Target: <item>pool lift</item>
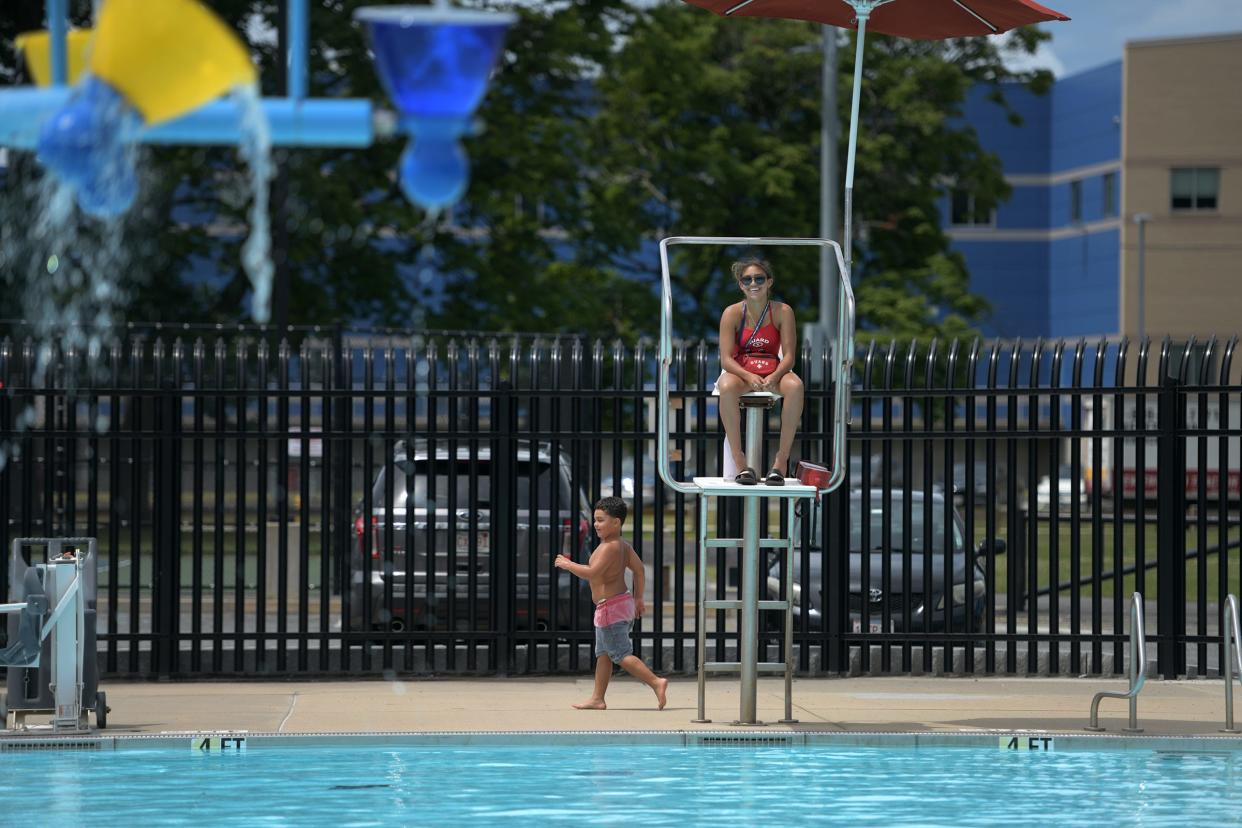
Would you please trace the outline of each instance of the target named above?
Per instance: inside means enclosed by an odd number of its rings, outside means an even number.
[[[8,670],[5,728],[17,729],[30,714],[50,712],[52,731],[87,731],[90,711],[94,711],[97,728],[106,728],[106,695],[97,689],[98,673],[95,657],[95,614],[93,606],[95,589],[96,540],[92,538],[20,538],[13,541],[10,562],[10,591],[18,600],[0,605],[0,613],[8,616],[8,646],[0,651],[0,665]],[[22,550],[42,546],[46,551],[45,562],[26,565]]]
[[[785,674],[785,714],[782,723],[795,723],[792,713],[793,554],[796,536],[795,504],[802,498],[816,498],[837,488],[845,479],[845,438],[850,409],[851,368],[854,345],[855,306],[848,271],[839,245],[832,240],[807,238],[732,237],[685,236],[664,238],[660,244],[662,288],[658,391],[658,472],[665,485],[678,492],[698,497],[697,544],[698,549],[696,638],[697,642],[698,705],[696,722],[706,722],[705,681],[707,673],[740,673],[740,717],[732,724],[747,725],[763,724],[757,720],[757,680],[759,672]],[[836,256],[839,291],[836,336],[831,340],[833,379],[837,383],[832,414],[831,460],[827,478],[804,481],[789,477],[784,486],[742,485],[724,477],[696,477],[688,483],[673,476],[669,426],[670,374],[673,353],[672,292],[668,249],[678,245],[704,245],[757,247],[778,246],[815,246]],[[739,612],[738,662],[706,662],[706,618],[708,609]],[[741,549],[739,599],[707,598],[706,575],[710,549]],[[781,399],[778,393],[752,392],[741,395],[740,406],[746,411],[745,450],[748,466],[762,467],[764,413]],[[711,497],[743,499],[743,538],[707,538],[707,508]],[[783,662],[758,662],[759,611],[783,610],[785,643]],[[760,568],[760,549],[777,549],[788,557],[784,587],[785,600],[759,600]],[[760,507],[766,497],[784,501],[786,538],[760,538]]]

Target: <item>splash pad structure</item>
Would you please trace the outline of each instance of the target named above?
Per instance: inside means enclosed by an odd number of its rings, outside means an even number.
[[[257,85],[257,74],[242,43],[217,17],[194,0],[163,0],[157,5],[138,0],[106,0],[98,8],[92,32],[68,31],[68,0],[47,0],[48,30],[18,39],[38,86],[0,90],[0,147],[36,152],[41,165],[72,190],[83,213],[108,220],[130,209],[137,193],[134,147],[138,144],[238,145],[254,167],[257,155],[270,146],[359,148],[402,134],[413,139],[400,164],[399,181],[409,200],[431,212],[452,205],[465,191],[469,166],[457,139],[472,131],[472,119],[497,60],[512,13],[456,10],[443,0],[430,7],[397,6],[360,8],[355,16],[368,30],[379,74],[398,111],[377,110],[367,99],[316,99],[308,97],[309,14],[307,0],[290,0],[288,18],[288,96],[257,98],[251,108],[221,97]],[[258,298],[267,293],[249,265]],[[262,306],[258,321],[266,321],[266,302]],[[71,79],[71,66],[81,74]]]

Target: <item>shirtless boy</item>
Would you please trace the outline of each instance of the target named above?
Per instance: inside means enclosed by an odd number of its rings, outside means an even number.
[[[621,497],[603,497],[595,506],[593,519],[595,531],[601,542],[586,565],[575,563],[565,555],[558,556],[554,565],[589,581],[596,608],[594,617],[596,662],[593,696],[586,701],[572,706],[578,709],[606,710],[605,695],[615,663],[648,686],[655,692],[659,710],[665,708],[668,679],[657,677],[633,652],[630,633],[634,620],[643,614],[644,569],[641,560],[630,545],[620,538],[621,528],[629,510]],[[624,575],[626,568],[633,573],[634,592],[627,592]]]

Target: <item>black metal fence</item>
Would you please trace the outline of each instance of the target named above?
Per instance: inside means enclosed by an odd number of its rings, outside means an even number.
[[[0,544],[18,537],[93,536],[100,540],[98,615],[101,667],[107,675],[184,676],[251,673],[584,671],[591,667],[590,595],[553,565],[554,553],[589,554],[590,503],[603,494],[622,494],[633,508],[625,532],[647,564],[647,614],[634,629],[640,653],[660,672],[694,670],[697,514],[692,501],[666,491],[655,472],[655,348],[569,339],[405,336],[321,339],[304,330],[295,345],[249,336],[185,340],[138,335],[92,347],[5,340],[0,344]],[[803,512],[796,560],[771,562],[772,579],[792,563],[799,596],[794,651],[803,672],[1120,673],[1129,595],[1143,594],[1161,675],[1216,674],[1225,594],[1242,592],[1239,474],[1240,387],[1232,361],[1236,340],[1204,342],[979,342],[872,344],[857,355],[847,486]],[[720,473],[721,443],[711,386],[720,369],[714,345],[689,341],[678,346],[672,371],[674,474],[681,479]],[[795,457],[828,462],[832,388],[824,355],[804,349],[798,364],[808,391]],[[723,610],[708,618],[709,659],[722,659],[737,643],[737,623]],[[739,578],[733,553],[719,552],[706,573],[714,591],[729,591]],[[727,503],[709,512],[711,535],[737,534],[740,517]],[[775,506],[763,519],[769,535],[790,532]],[[765,660],[779,660],[780,634],[764,633]]]

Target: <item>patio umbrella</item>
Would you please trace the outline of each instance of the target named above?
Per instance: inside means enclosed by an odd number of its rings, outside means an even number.
[[[852,270],[852,195],[864,41],[867,29],[885,34],[917,39],[931,39],[1000,34],[1020,26],[1047,21],[1067,21],[1069,17],[1030,0],[683,0],[724,16],[751,16],[803,20],[857,30],[844,203],[844,258],[847,269]]]

